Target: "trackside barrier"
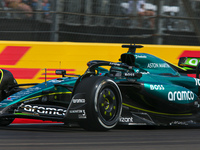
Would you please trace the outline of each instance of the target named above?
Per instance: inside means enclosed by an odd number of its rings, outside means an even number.
[[[91,60],[106,60],[116,62],[119,60],[121,54],[127,52],[127,49],[121,48],[121,44],[111,44],[89,43],[61,42],[31,42],[9,41],[0,41],[0,68],[6,69],[11,71],[18,82],[19,83],[31,83],[35,82],[39,83],[44,82],[45,77],[44,72],[46,67],[46,72],[47,80],[55,78],[60,76],[54,74],[56,69],[65,69],[70,74],[83,74],[87,67],[87,62]],[[200,56],[200,47],[194,46],[179,46],[153,45],[144,45],[144,48],[136,50],[138,52],[145,53],[149,53],[159,57],[170,62],[174,64],[178,64],[178,58],[184,56],[191,56],[195,57]]]

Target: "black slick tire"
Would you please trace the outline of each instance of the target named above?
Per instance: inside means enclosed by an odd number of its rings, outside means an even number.
[[[116,83],[111,79],[107,77],[97,76],[91,76],[93,77],[88,77],[83,79],[78,85],[75,90],[74,94],[79,93],[85,93],[86,103],[86,110],[87,119],[82,120],[79,122],[80,126],[84,128],[85,130],[94,131],[105,131],[109,130],[113,128],[117,125],[120,115],[121,117],[122,105],[122,98],[120,90]]]

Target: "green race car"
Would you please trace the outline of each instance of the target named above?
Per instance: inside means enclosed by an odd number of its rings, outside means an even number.
[[[1,70],[0,103],[0,126],[9,125],[16,118],[28,118],[45,120],[60,121],[67,123],[76,122],[83,128],[87,130],[108,130],[113,128],[117,125],[178,125],[182,124],[187,125],[191,123],[196,123],[200,122],[200,102],[199,98],[200,92],[200,82],[198,77],[194,78],[186,76],[188,69],[182,68],[182,58],[179,63],[180,67],[169,63],[155,56],[145,53],[136,53],[136,49],[144,47],[139,45],[122,45],[123,48],[129,48],[128,52],[121,54],[120,62],[112,62],[100,60],[95,60],[88,62],[88,68],[83,75],[74,77],[68,76],[64,70],[57,70],[56,74],[63,74],[62,78],[53,79],[40,84],[17,84],[11,73],[5,70]],[[22,88],[28,85],[33,85],[31,88]],[[106,66],[110,68],[105,70],[104,66]],[[195,68],[192,73],[196,72]],[[199,65],[197,64],[194,68]]]

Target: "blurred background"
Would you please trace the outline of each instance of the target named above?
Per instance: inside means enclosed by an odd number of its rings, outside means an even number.
[[[170,45],[189,45],[200,46],[200,0],[0,0],[0,40],[27,41],[62,41],[83,42],[118,43],[136,43],[147,44]]]

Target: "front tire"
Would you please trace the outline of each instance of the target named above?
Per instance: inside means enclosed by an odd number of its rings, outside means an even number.
[[[116,83],[114,81],[107,77],[97,76],[91,76],[93,77],[88,77],[83,79],[78,85],[75,90],[74,94],[79,93],[85,93],[86,103],[86,110],[87,119],[83,120],[79,122],[80,126],[87,130],[94,131],[105,131],[114,128],[118,122],[120,115],[121,117],[122,105],[122,98],[120,90]]]

